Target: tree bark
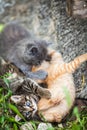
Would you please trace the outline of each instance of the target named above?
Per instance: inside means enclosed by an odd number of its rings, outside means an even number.
[[[76,57],[82,54],[87,53],[87,20],[79,19],[78,19],[71,17],[67,16],[66,9],[66,1],[64,0],[50,0],[51,5],[47,3],[50,7],[49,9],[51,10],[51,15],[54,22],[55,32],[56,40],[57,38],[56,45],[56,49],[61,52],[66,63],[70,61]],[[87,98],[87,63],[83,63],[79,68],[74,74],[74,78],[76,87],[84,88],[85,89],[84,94],[81,95],[82,91],[81,94],[79,91],[78,96],[78,97],[80,96],[82,98]],[[41,0],[43,4],[46,3],[46,0]]]

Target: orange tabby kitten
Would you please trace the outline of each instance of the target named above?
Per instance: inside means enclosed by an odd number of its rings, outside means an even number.
[[[43,81],[39,81],[45,83],[46,83],[48,87],[48,89],[51,93],[51,99],[49,99],[41,98],[38,104],[38,111],[39,115],[41,113],[46,120],[50,122],[60,122],[66,115],[72,107],[74,103],[75,97],[75,87],[72,74],[71,73],[75,71],[76,67],[77,69],[81,63],[87,60],[87,53],[76,58],[71,62],[70,63],[66,63],[64,62],[62,57],[60,53],[59,53],[54,50],[49,50],[49,54],[51,57],[51,61],[49,62],[44,61],[40,67],[33,67],[32,71],[36,71],[41,69],[47,71],[48,73],[48,77]]]

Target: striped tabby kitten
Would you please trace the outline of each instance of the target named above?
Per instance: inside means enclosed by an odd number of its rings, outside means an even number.
[[[10,82],[8,87],[11,89],[13,93],[13,95],[11,97],[11,101],[16,104],[19,110],[25,117],[25,118],[29,119],[33,117],[37,111],[37,103],[39,99],[39,97],[51,98],[49,97],[51,97],[51,93],[45,88],[40,87],[35,81],[29,78],[24,77],[24,75],[20,72],[18,68],[17,68],[13,65],[9,63],[6,63],[0,56],[0,77],[4,76],[7,75],[7,79],[9,79]],[[7,86],[4,82],[2,78],[1,77],[0,79],[0,86],[5,87],[7,87]],[[10,76],[9,76],[6,74],[10,73]]]

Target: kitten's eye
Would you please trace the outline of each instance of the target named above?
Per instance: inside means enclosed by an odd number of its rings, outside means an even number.
[[[30,107],[30,102],[28,100],[26,103],[26,106]]]
[[[34,55],[36,55],[38,53],[38,49],[35,47],[31,47],[33,48],[29,51]]]
[[[28,111],[25,113],[27,118],[28,117],[30,116],[30,112]]]

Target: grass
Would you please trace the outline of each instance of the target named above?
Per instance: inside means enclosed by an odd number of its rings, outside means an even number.
[[[10,99],[11,94],[12,96],[12,92],[9,88],[9,80],[7,80],[7,77],[10,76],[6,74],[6,75],[2,77],[3,76],[0,77],[3,81],[4,79],[4,81],[7,86],[7,88],[0,87],[0,130],[11,130],[9,129],[13,128],[13,130],[18,130],[19,128],[18,127],[23,124],[24,121],[25,123],[26,120],[25,119],[19,111],[15,105],[11,104],[9,99]],[[23,122],[20,122],[15,121],[15,119],[13,115],[12,117],[12,112],[10,111],[12,111],[16,114],[20,116],[23,120]]]
[[[19,130],[19,127],[26,122],[25,118],[24,118],[15,105],[11,104],[9,99],[12,94],[11,90],[7,88],[8,89],[6,89],[2,87],[0,87],[0,130]],[[80,112],[79,112],[77,107],[74,107],[73,111],[72,112],[69,116],[64,123],[59,124],[57,123],[53,123],[52,126],[47,129],[48,130],[87,130],[87,109],[85,109]],[[35,130],[37,130],[38,125],[42,122],[38,121],[31,120],[30,122],[34,129]],[[10,111],[13,111],[13,113],[18,114],[23,120],[19,122],[17,121],[15,121],[14,114],[12,117],[12,112]],[[7,82],[9,82],[4,75],[3,79],[8,86],[9,83]],[[74,119],[71,118],[75,117],[74,118]]]

